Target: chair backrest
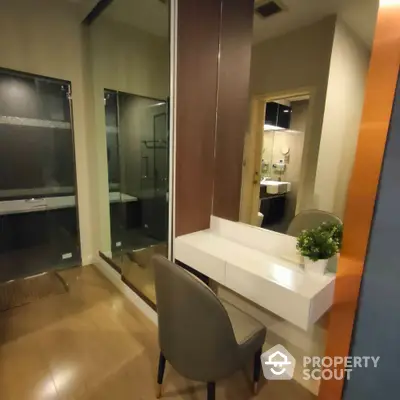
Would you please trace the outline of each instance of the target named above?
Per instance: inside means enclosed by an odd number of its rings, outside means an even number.
[[[291,222],[288,228],[287,233],[288,235],[297,237],[303,230],[313,229],[318,227],[322,222],[342,223],[339,217],[333,214],[324,211],[318,210],[305,210],[296,215]]]
[[[189,379],[208,382],[224,378],[230,375],[237,367],[240,356],[233,329],[227,312],[212,290],[192,274],[161,256],[156,254],[153,258],[155,276],[160,348],[166,358],[179,373]]]

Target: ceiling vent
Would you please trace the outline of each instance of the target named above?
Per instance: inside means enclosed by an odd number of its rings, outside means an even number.
[[[267,18],[279,13],[285,9],[276,1],[272,0],[260,5],[256,5],[255,10],[256,13],[263,18]]]

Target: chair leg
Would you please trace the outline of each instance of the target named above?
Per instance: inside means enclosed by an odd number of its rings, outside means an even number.
[[[260,379],[261,369],[261,361],[262,349],[260,349],[255,353],[254,360],[253,380],[253,388],[254,394],[257,394],[258,390],[258,384]]]
[[[160,352],[159,361],[158,371],[157,382],[157,390],[156,397],[158,400],[161,396],[162,390],[162,385],[164,374],[166,362],[166,360],[162,352]]]
[[[207,385],[207,400],[215,400],[216,385],[215,382],[208,382]]]

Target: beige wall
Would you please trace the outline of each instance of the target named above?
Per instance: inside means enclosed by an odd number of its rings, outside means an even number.
[[[307,208],[312,201],[313,195],[318,153],[323,120],[331,52],[335,28],[336,16],[330,16],[312,25],[294,31],[282,36],[265,41],[253,47],[251,75],[251,95],[269,95],[276,96],[292,94],[303,89],[311,94],[309,110],[308,128],[305,135],[301,174],[299,188],[299,203],[301,208]]]
[[[96,169],[98,177],[95,190],[97,199],[96,210],[98,221],[98,229],[95,237],[97,249],[109,253],[111,246],[109,205],[108,198],[108,174],[107,161],[104,98],[104,88],[145,96],[162,99],[167,97],[169,89],[169,43],[167,39],[157,37],[124,24],[114,22],[102,17],[90,27],[90,43],[92,70],[92,78],[94,125],[95,139],[93,143],[97,157]]]
[[[349,180],[353,165],[357,142],[364,99],[364,91],[366,76],[368,71],[370,54],[362,41],[342,22],[338,20],[336,26],[332,54],[324,120],[322,130],[322,135],[318,160],[314,203],[317,208],[332,212],[343,218]]]
[[[293,143],[291,144],[290,167],[288,178],[292,182],[291,193],[289,194],[288,213],[290,218],[289,222],[299,208],[298,199],[299,187],[301,176],[301,171],[303,158],[305,133],[307,128],[307,124],[309,117],[309,100],[292,102],[292,109],[291,130],[299,132],[298,134],[293,136]]]
[[[162,38],[139,30],[131,26],[109,20],[102,17],[91,26],[91,40],[93,63],[93,72],[96,84],[101,84],[106,88],[154,98],[165,98],[169,92],[169,42],[167,38]]]
[[[264,131],[263,136],[262,162],[266,163],[267,164],[268,172],[261,171],[262,176],[265,177],[272,178],[273,172],[272,167],[274,148],[274,144],[275,132],[273,131]]]
[[[93,240],[93,215],[91,211],[91,205],[94,200],[91,196],[89,185],[90,177],[88,161],[90,153],[90,145],[86,131],[86,106],[84,90],[83,55],[83,43],[82,38],[83,32],[80,27],[81,17],[73,6],[65,2],[56,2],[49,0],[2,0],[0,16],[0,66],[6,68],[72,81],[75,144],[81,247],[83,263],[91,262],[92,257],[96,250]]]

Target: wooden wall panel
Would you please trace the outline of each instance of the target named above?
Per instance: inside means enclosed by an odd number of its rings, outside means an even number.
[[[248,126],[249,110],[249,91],[254,4],[254,0],[223,0],[221,24],[219,77],[217,115],[214,185],[213,215],[235,221],[239,221],[242,175],[242,165],[245,133]]]
[[[365,101],[354,167],[350,183],[344,221],[344,235],[343,246],[337,272],[334,301],[330,317],[327,341],[326,356],[347,356],[349,352],[362,275],[368,246],[370,231],[386,142],[400,63],[400,4],[383,0],[380,6],[369,72],[367,81]],[[339,380],[322,381],[318,398],[322,400],[338,400],[342,398],[343,381]]]
[[[212,207],[216,102],[218,70],[219,35],[220,25],[220,1],[212,0],[178,0],[178,29],[177,62],[176,129],[176,165],[175,188],[175,236],[181,235],[208,228]]]

